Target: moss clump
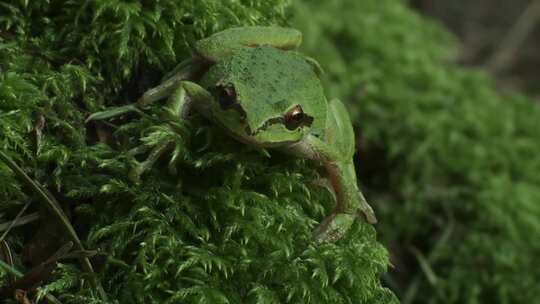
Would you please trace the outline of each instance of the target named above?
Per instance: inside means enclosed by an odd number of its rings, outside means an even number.
[[[379,231],[392,253],[395,270],[389,282],[406,303],[533,303],[540,295],[538,284],[540,277],[540,234],[534,233],[540,229],[540,174],[540,159],[535,151],[540,151],[540,106],[524,97],[499,95],[490,79],[480,72],[462,69],[449,62],[454,51],[453,39],[436,25],[419,17],[399,1],[387,0],[304,1],[298,4],[296,25],[305,33],[305,50],[320,60],[327,71],[326,81],[331,92],[349,103],[360,131],[359,175],[368,191],[366,196],[377,210],[380,221]]]
[[[379,284],[379,277],[387,267],[386,251],[376,241],[373,227],[359,222],[347,237],[339,243],[316,247],[310,242],[312,229],[330,208],[331,196],[324,190],[310,184],[318,176],[311,163],[272,152],[271,156],[237,144],[199,116],[186,123],[161,121],[163,109],[156,103],[143,116],[127,115],[105,123],[84,123],[89,114],[111,106],[131,103],[183,59],[190,57],[190,45],[197,39],[230,26],[256,24],[283,24],[286,1],[183,1],[136,2],[114,1],[63,1],[4,3],[0,7],[0,147],[54,195],[71,217],[72,222],[87,247],[102,251],[93,260],[111,302],[124,303],[352,303],[395,303],[393,295]],[[65,303],[101,303],[84,278],[76,264],[66,264],[56,270],[55,281],[40,290],[39,296],[51,291]],[[0,163],[0,211],[4,220],[13,219],[24,203],[33,202],[28,212],[37,211],[36,198]],[[15,267],[22,271],[32,267],[21,259],[34,231],[45,231],[48,217],[42,212],[41,221],[12,231],[7,238],[17,259]],[[136,184],[128,178],[131,168],[148,157],[149,151],[164,141],[169,144],[169,150]],[[57,235],[44,239],[53,252],[63,244]]]

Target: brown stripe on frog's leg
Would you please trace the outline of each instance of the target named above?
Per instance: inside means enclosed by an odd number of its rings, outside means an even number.
[[[325,168],[328,174],[329,179],[336,193],[336,205],[333,213],[337,213],[358,214],[358,211],[362,213],[368,223],[373,224],[377,223],[374,211],[368,203],[361,192],[358,187],[354,165],[351,159],[351,162],[339,163],[329,163],[325,164]]]
[[[336,240],[343,236],[352,224],[351,219],[357,218],[361,211],[369,223],[377,223],[373,210],[365,200],[357,185],[356,173],[352,157],[354,153],[354,135],[350,121],[343,105],[339,102],[333,101],[330,105],[324,140],[314,135],[308,135],[299,142],[287,146],[285,150],[298,156],[311,159],[320,162],[326,170],[327,176],[336,195],[336,204],[331,214],[323,220],[315,231],[316,239],[320,241],[331,241]]]

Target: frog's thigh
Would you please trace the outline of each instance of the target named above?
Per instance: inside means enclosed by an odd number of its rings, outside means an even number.
[[[199,56],[213,61],[217,61],[231,54],[237,50],[244,47],[250,47],[264,45],[272,46],[278,48],[288,50],[297,48],[300,44],[302,39],[302,34],[297,30],[291,28],[287,28],[272,26],[251,26],[249,27],[240,27],[228,29],[217,33],[196,43],[196,50]]]
[[[338,99],[333,99],[329,102],[328,109],[327,120],[324,140],[329,146],[333,147],[342,158],[349,161],[353,156],[355,152],[355,139],[354,132],[350,118],[344,104]]]
[[[186,81],[181,81],[170,96],[168,100],[168,111],[173,117],[182,119],[186,117],[191,107],[195,107],[197,110],[202,111],[209,106],[209,103],[213,101],[211,93],[206,90],[194,82]]]

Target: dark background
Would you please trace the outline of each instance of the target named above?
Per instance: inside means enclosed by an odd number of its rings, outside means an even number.
[[[540,17],[540,1],[532,0],[437,0],[411,0],[410,5],[422,14],[438,20],[456,35],[461,43],[459,62],[464,65],[488,69],[494,75],[503,88],[510,88],[524,90],[538,99],[540,95],[540,89],[537,84],[540,79],[538,71],[540,64],[540,29],[538,25]]]

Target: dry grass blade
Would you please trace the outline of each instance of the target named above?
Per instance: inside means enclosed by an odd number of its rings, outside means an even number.
[[[19,271],[12,266],[0,260],[0,269],[4,269],[7,272],[13,275],[17,278],[21,278],[25,275]],[[50,303],[57,304],[61,304],[61,302],[55,297],[49,294],[44,296]]]
[[[63,246],[59,249],[50,257],[44,262],[33,268],[22,276],[17,278],[17,280],[8,286],[3,288],[0,292],[5,296],[9,296],[15,291],[20,289],[25,290],[30,290],[36,288],[42,281],[48,280],[56,266],[57,261],[67,254],[73,246],[73,242],[69,242]]]
[[[0,244],[0,261],[4,262],[9,265],[13,265],[13,258],[9,244],[5,241],[1,241]],[[14,278],[12,274],[11,277],[8,273],[7,280],[8,282],[12,282]]]
[[[4,153],[0,150],[0,159],[40,198],[40,200],[66,231],[68,235],[75,245],[78,250],[85,250],[78,236],[73,227],[56,200],[44,189],[33,180],[13,161]],[[104,291],[101,285],[93,275],[91,282],[103,301],[108,300]],[[94,273],[92,265],[88,258],[85,257],[80,259],[83,269],[90,273]]]
[[[487,64],[487,68],[495,73],[503,70],[509,67],[513,57],[515,57],[518,51],[526,40],[533,32],[540,19],[540,0],[535,0],[530,2],[529,6],[525,10],[510,30],[506,37],[502,41],[499,47],[490,58]]]
[[[19,212],[16,216],[14,220],[10,222],[8,226],[4,232],[0,237],[0,242],[2,242],[5,238],[9,232],[15,225],[17,222],[22,216],[30,204],[29,202],[25,204],[25,205]]]
[[[3,231],[30,223],[39,219],[40,218],[39,213],[35,212],[25,216],[21,216],[18,220],[14,220],[3,223],[0,224],[0,231]]]

